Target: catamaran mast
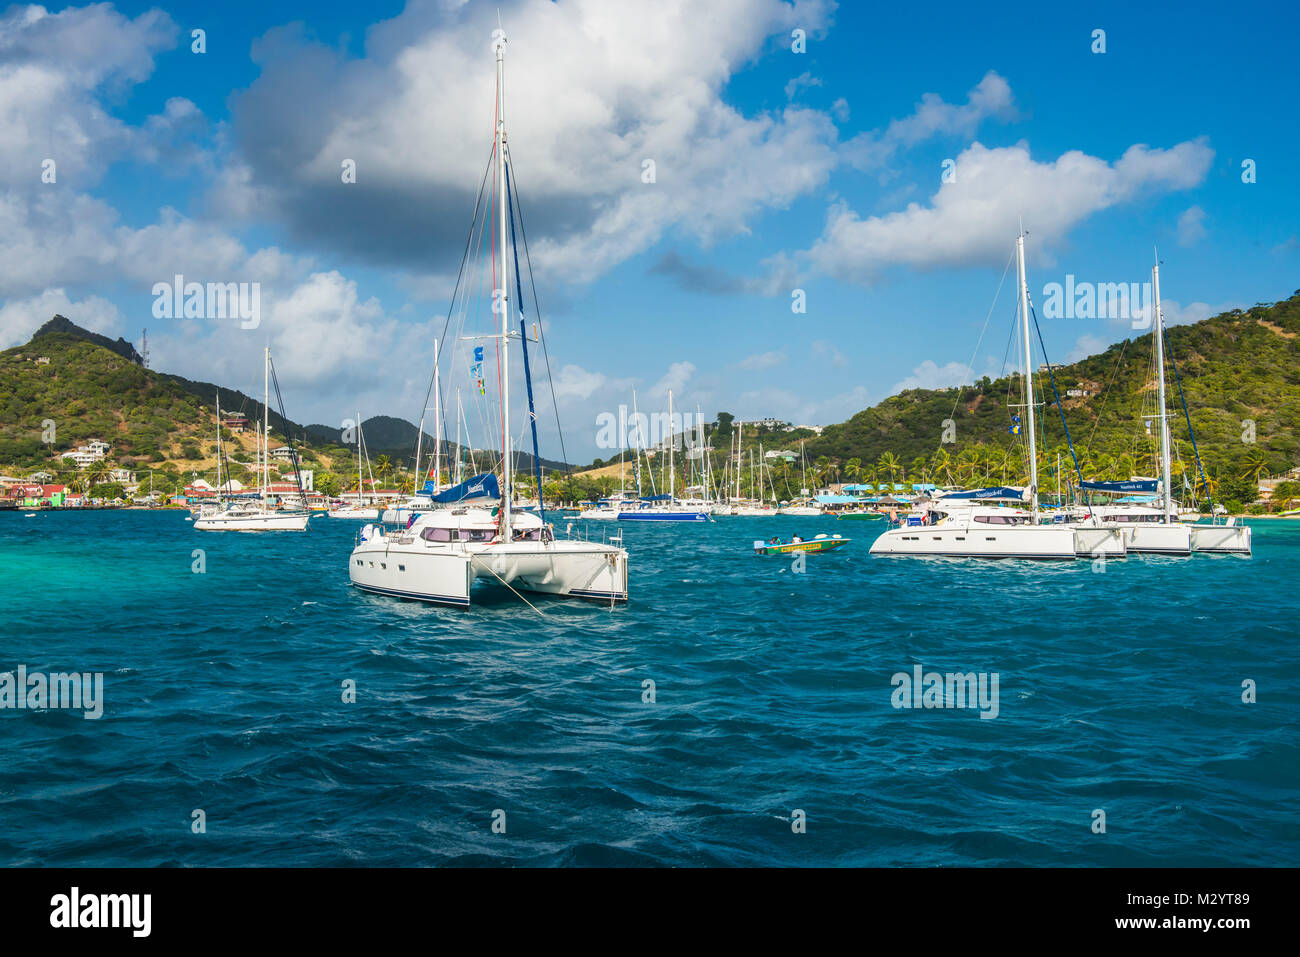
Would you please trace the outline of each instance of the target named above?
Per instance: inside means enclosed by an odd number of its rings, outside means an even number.
[[[675,432],[673,424],[673,395],[671,390],[668,390],[668,399],[669,447],[668,469],[669,473],[669,502],[672,503],[675,489],[675,476],[673,452],[675,441]]]
[[[1031,506],[1035,524],[1037,523],[1039,507],[1035,411],[1033,384],[1032,355],[1029,328],[1027,275],[1025,266],[1023,232],[1017,238],[1017,255],[1020,284],[1020,294],[1024,357],[1024,377],[1027,420],[1029,440],[1030,478],[1032,501]]]
[[[263,477],[262,500],[265,505],[269,499],[269,439],[270,435],[269,416],[269,344],[264,350],[264,417],[263,468]]]
[[[362,491],[363,486],[362,465],[362,451],[361,420],[359,411],[356,413],[357,445],[358,488],[356,502],[358,509],[363,504]]]
[[[1171,464],[1170,437],[1166,405],[1163,338],[1163,320],[1160,303],[1159,266],[1158,261],[1152,268],[1154,304],[1154,336],[1158,391],[1158,414],[1160,422],[1162,480],[1162,520],[1166,523],[1172,521],[1173,515],[1171,492]]]
[[[440,476],[441,444],[441,419],[439,369],[439,344],[437,339],[434,339],[434,383],[435,415],[434,456],[433,479],[435,490],[438,485]]]
[[[511,541],[511,477],[512,469],[510,443],[509,406],[509,339],[510,319],[506,246],[507,246],[505,138],[504,49],[506,38],[503,30],[497,29],[495,46],[497,70],[497,152],[500,229],[501,376],[503,428],[503,501],[500,526],[501,539]]]

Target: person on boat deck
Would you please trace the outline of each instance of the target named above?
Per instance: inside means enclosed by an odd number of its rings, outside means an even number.
[[[769,544],[775,545],[780,544],[779,536],[774,536],[770,539]]]
[[[792,543],[801,543],[805,540],[801,537],[803,536],[795,535],[792,538]]]

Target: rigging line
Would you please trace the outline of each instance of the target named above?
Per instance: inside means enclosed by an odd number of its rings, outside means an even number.
[[[1185,395],[1181,385],[1181,380],[1177,363],[1174,357],[1172,343],[1170,342],[1169,352],[1171,364],[1175,374],[1175,379],[1184,411],[1189,430],[1189,437],[1191,441],[1203,487],[1205,488],[1206,500],[1213,517],[1213,506],[1212,497],[1196,443],[1194,432]],[[1161,323],[1161,327],[1165,332],[1166,341],[1169,342],[1167,330],[1160,315],[1156,315],[1155,320]]]
[[[477,555],[470,554],[471,561],[476,562],[486,569],[530,608],[541,617],[546,620],[550,620],[550,617],[544,613],[530,602],[518,591],[512,586],[487,564],[483,563]]]
[[[1125,339],[1111,373],[1111,377],[1103,391],[1103,397],[1102,408],[1098,411],[1087,443],[1084,447],[1084,457],[1090,455],[1092,442],[1100,425],[1102,416],[1109,401],[1110,393],[1120,369],[1125,354],[1131,340]]]
[[[283,429],[289,449],[301,506],[307,508],[305,493],[302,485],[301,464],[297,450],[293,442],[292,431],[284,414],[284,405],[274,362],[267,354],[271,374],[271,378],[280,410],[280,415],[284,424]],[[268,434],[266,441],[268,458],[270,453],[269,446],[270,438]]]
[[[544,329],[531,261],[521,200],[518,194],[517,181],[511,164],[512,180],[515,184],[514,201],[517,208],[521,235],[525,251],[525,261],[528,271],[539,335],[547,370],[548,383],[552,394],[553,406],[561,450],[562,460],[566,466],[566,474],[571,476],[574,470],[568,460],[564,440],[564,434],[558,410],[558,401],[556,396]]]
[[[485,168],[474,210],[466,243],[458,273],[442,331],[442,340],[445,341],[447,330],[454,311],[469,255],[488,174],[492,164],[492,159],[495,155],[495,137],[494,146]],[[427,408],[436,376],[431,372],[423,406]],[[417,476],[421,475],[421,462],[414,462]]]
[[[1009,257],[995,294],[993,301],[987,314],[986,319],[967,367],[969,374],[973,377],[974,371],[973,364],[984,336],[987,331],[990,321],[1011,263],[1014,258],[1015,254],[1014,248]],[[950,417],[955,417],[955,413],[965,389],[959,389]]]
[[[1031,301],[1030,310],[1038,337],[1048,369],[1048,375],[1071,455],[1074,462],[1077,477],[1081,484],[1083,480],[1081,471],[1066,419],[1062,402],[1055,380],[1052,363],[1048,357],[1046,348],[1036,314]],[[1045,447],[1046,443],[1045,425],[1043,432]]]
[[[539,515],[545,523],[542,489],[542,478],[536,416],[527,339],[527,333],[524,315],[522,290],[518,259],[518,245],[515,241],[515,223],[513,191],[510,187],[513,182],[513,170],[507,166],[506,184],[512,249],[514,254],[516,287],[520,301],[519,308],[519,316],[521,332],[521,342],[528,402],[529,421],[533,445],[534,471],[537,483],[537,496]]]

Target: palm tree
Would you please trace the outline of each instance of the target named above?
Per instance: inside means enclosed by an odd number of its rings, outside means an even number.
[[[1240,466],[1241,470],[1240,476],[1244,479],[1252,479],[1256,481],[1268,470],[1268,461],[1261,449],[1257,446],[1253,446],[1243,459]]]
[[[861,459],[858,457],[852,457],[848,459],[845,474],[848,479],[852,482],[858,482],[861,477],[863,472]]]
[[[891,451],[887,451],[882,453],[878,461],[879,468],[884,472],[888,473],[891,483],[895,481],[896,476],[902,467],[896,455]]]
[[[952,483],[951,467],[952,459],[950,454],[946,449],[940,448],[932,456],[932,460],[931,464],[932,472],[936,477],[941,475],[946,477],[948,482]]]
[[[387,476],[393,472],[394,466],[387,454],[381,454],[376,459],[374,465],[374,473],[381,483]]]

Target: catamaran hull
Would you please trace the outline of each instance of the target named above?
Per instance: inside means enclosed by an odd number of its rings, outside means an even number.
[[[205,531],[299,531],[306,530],[310,515],[264,516],[245,518],[200,517],[193,522],[193,529]]]
[[[1074,560],[1078,555],[1074,530],[1066,527],[1035,526],[942,528],[907,526],[888,530],[880,535],[872,545],[869,552],[876,555],[926,557],[1002,558],[1057,560]]]
[[[476,579],[488,580],[518,590],[594,600],[627,601],[627,553],[622,549],[582,542],[521,543],[483,546],[472,550],[460,547],[427,547],[419,540],[400,542],[396,535],[360,543],[351,554],[349,569],[352,584],[372,593],[461,607],[470,607],[470,588]]]
[[[1174,523],[1136,523],[1121,527],[1128,550],[1135,553],[1148,554],[1187,555],[1192,551],[1190,526]]]
[[[1252,555],[1252,538],[1250,526],[1241,525],[1190,525],[1189,529],[1191,534],[1191,546],[1193,551],[1198,552]]]
[[[1100,526],[1074,526],[1076,553],[1078,557],[1089,558],[1122,558],[1127,554],[1128,548],[1122,529]]]

